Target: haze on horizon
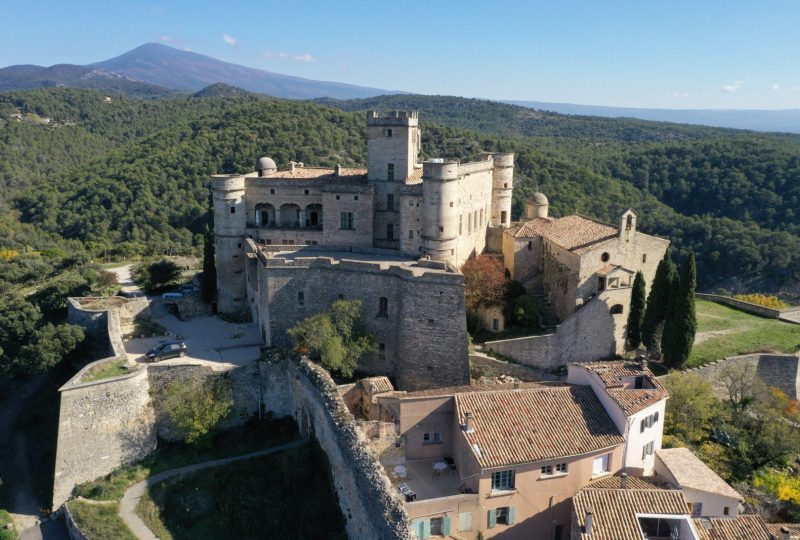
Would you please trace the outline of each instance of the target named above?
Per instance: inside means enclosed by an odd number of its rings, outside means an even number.
[[[159,42],[241,65],[307,78],[429,94],[610,106],[679,109],[800,109],[800,72],[795,68],[800,51],[795,25],[800,18],[800,2],[767,0],[757,3],[679,0],[669,3],[649,3],[630,0],[604,3],[570,0],[555,3],[511,1],[490,6],[478,1],[404,2],[257,2],[249,0],[232,4],[215,1],[200,6],[190,1],[113,3],[86,1],[70,3],[12,0],[3,9],[8,23],[0,37],[0,66],[19,64],[87,64],[113,57],[147,42]]]

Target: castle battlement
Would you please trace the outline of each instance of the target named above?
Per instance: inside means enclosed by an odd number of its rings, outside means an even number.
[[[418,111],[393,111],[384,116],[381,115],[375,111],[367,111],[367,125],[384,126],[418,126]]]

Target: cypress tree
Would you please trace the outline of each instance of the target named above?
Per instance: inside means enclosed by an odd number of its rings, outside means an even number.
[[[672,297],[662,339],[662,347],[667,365],[678,370],[686,364],[693,345],[697,327],[695,304],[696,274],[696,266],[694,253],[690,253],[683,263],[679,280],[679,285]]]
[[[204,233],[203,262],[203,270],[201,284],[201,292],[203,301],[210,304],[214,299],[216,295],[216,283],[217,279],[216,275],[215,258],[214,237],[210,228],[206,226]]]
[[[628,350],[633,350],[637,348],[642,340],[642,328],[645,312],[646,293],[645,290],[645,278],[641,272],[637,272],[635,277],[631,294],[631,299],[627,327],[627,346]]]
[[[656,271],[650,292],[647,298],[645,315],[642,327],[642,341],[651,352],[659,353],[660,338],[669,302],[671,288],[676,278],[676,269],[671,257],[671,252],[668,250],[659,264]]]

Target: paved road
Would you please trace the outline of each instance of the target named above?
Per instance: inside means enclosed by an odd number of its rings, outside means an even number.
[[[308,442],[308,437],[293,442],[262,450],[238,456],[213,460],[157,473],[146,480],[135,484],[126,491],[121,501],[119,511],[120,516],[139,540],[158,540],[157,538],[138,515],[135,511],[139,501],[148,487],[172,477],[189,474],[204,469],[218,466],[241,460],[272,454],[284,450],[301,446]]]

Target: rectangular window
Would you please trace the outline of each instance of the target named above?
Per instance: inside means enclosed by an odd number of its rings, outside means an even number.
[[[386,231],[386,236],[387,240],[394,240],[394,225],[390,223],[391,224],[387,224]]]
[[[275,194],[275,189],[270,189],[270,194],[274,194],[273,195]]]
[[[611,454],[606,454],[601,456],[594,458],[593,463],[592,474],[597,475],[605,473],[609,471],[610,460]]]
[[[304,306],[304,291],[303,293],[302,291],[297,293],[297,305],[301,307]]]
[[[642,262],[645,263],[647,262],[647,255],[646,253],[642,255]]]
[[[409,230],[408,233],[408,238],[409,240],[413,240],[414,236],[414,232],[413,230]]]
[[[342,212],[340,216],[340,228],[346,230],[353,230],[353,212]]]
[[[388,194],[387,197],[387,210],[389,211],[393,211],[394,209],[394,195],[392,194]]]
[[[541,466],[541,474],[544,475],[551,475],[553,474],[552,465]]]
[[[394,165],[393,163],[389,163],[388,165],[387,163],[387,180],[392,181],[394,180],[394,174],[395,170]]]
[[[527,247],[528,250],[532,250],[532,241],[529,241]]]
[[[501,225],[506,225],[507,223],[507,211],[501,211]]]
[[[459,234],[460,236],[463,232],[463,216],[461,215],[459,215]]]
[[[730,514],[730,508],[727,506],[726,505],[723,509],[723,513],[725,516],[729,516]]]
[[[566,474],[567,472],[567,465],[566,463],[556,464],[556,472],[559,473]]]
[[[504,471],[497,471],[492,473],[492,490],[514,490],[514,470],[506,470]]]
[[[231,208],[230,206],[230,212],[231,214],[235,214],[236,208],[232,206]]]
[[[379,308],[378,317],[384,317],[384,318],[388,317],[388,298],[384,297],[379,297]]]
[[[699,502],[691,504],[691,516],[694,518],[698,518],[702,516],[703,504]]]
[[[550,465],[542,466],[541,471],[542,475],[547,476],[551,476],[555,474],[566,474],[568,469],[567,468],[567,463],[561,463],[555,465],[555,473],[554,470],[554,466]]]
[[[378,355],[380,360],[385,360],[386,355],[385,354],[385,344],[383,343],[379,343],[378,351]]]
[[[494,318],[492,321],[493,330],[495,331],[499,331],[499,319]]]
[[[388,137],[392,137],[393,135],[393,130],[390,128],[389,128],[385,130],[387,138]]]
[[[642,460],[646,459],[646,457],[653,454],[654,442],[652,441],[644,445],[642,451]]]
[[[441,432],[430,432],[423,434],[423,444],[437,444],[441,443]]]
[[[495,520],[496,524],[509,525],[509,516],[508,507],[501,507],[496,509],[495,516]]]

